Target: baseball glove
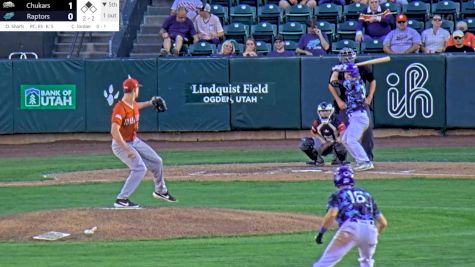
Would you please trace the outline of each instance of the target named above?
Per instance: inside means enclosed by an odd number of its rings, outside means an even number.
[[[167,106],[166,103],[164,99],[160,97],[155,96],[153,97],[152,97],[151,101],[154,107],[157,111],[158,112],[165,112],[167,110]]]

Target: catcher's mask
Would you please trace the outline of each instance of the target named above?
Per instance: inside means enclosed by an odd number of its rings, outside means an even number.
[[[354,173],[351,167],[351,165],[342,165],[344,166],[337,167],[334,172],[334,183],[336,187],[347,186],[353,186],[355,182],[354,177]]]
[[[317,112],[319,117],[323,124],[324,123],[329,123],[330,119],[330,118],[334,112],[334,108],[332,104],[330,103],[325,102],[321,102],[318,106],[317,108]]]
[[[124,93],[130,93],[133,91],[134,91],[141,86],[137,80],[133,78],[129,77],[129,78],[123,81],[123,87]]]
[[[353,49],[348,47],[344,47],[344,48],[340,50],[339,55],[339,61],[342,63],[354,63],[356,58],[356,53]]]

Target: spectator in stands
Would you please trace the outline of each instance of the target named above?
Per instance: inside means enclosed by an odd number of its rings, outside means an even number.
[[[439,53],[444,52],[449,38],[450,34],[446,29],[441,28],[442,20],[441,15],[435,14],[432,19],[432,28],[427,29],[422,32],[421,39],[422,44],[421,47],[421,51],[424,53]]]
[[[316,0],[280,0],[279,3],[279,7],[280,7],[285,10],[289,8],[291,6],[299,4],[303,5],[307,5],[308,7],[312,8],[316,7],[317,3]]]
[[[176,12],[176,15],[172,15],[167,18],[163,24],[160,31],[160,35],[163,40],[163,48],[161,51],[161,56],[166,56],[171,54],[175,56],[178,56],[183,44],[190,44],[198,42],[198,36],[195,30],[193,23],[186,15],[186,9],[183,7],[179,7]],[[172,44],[173,40],[175,42],[175,46],[172,50]]]
[[[211,7],[209,4],[205,4],[203,8],[200,9],[199,15],[195,17],[194,22],[194,27],[197,32],[199,40],[205,41],[216,45],[220,43],[220,38],[224,37],[224,32],[223,28],[219,19],[215,14],[211,14]]]
[[[465,52],[463,53],[470,52],[474,52],[474,50],[472,47],[465,45],[464,44],[464,34],[461,30],[457,30],[453,32],[454,45],[452,46],[450,46],[446,48],[445,52]]]
[[[326,4],[331,3],[337,5],[345,6],[343,5],[347,4],[345,2],[345,0],[319,0],[318,3],[318,5]]]
[[[360,14],[358,21],[357,30],[355,38],[355,41],[359,42],[364,41],[376,39],[383,42],[387,34],[391,31],[394,24],[394,17],[388,9],[383,12],[380,5],[379,0],[369,0],[369,5],[366,12]]]
[[[277,35],[274,41],[274,50],[268,53],[267,56],[272,57],[278,57],[293,56],[296,54],[292,51],[286,51],[285,48],[285,41],[282,35]]]
[[[467,46],[469,46],[475,49],[475,36],[473,33],[469,32],[468,31],[468,27],[466,22],[464,21],[458,21],[456,25],[456,30],[460,30],[460,31],[464,32],[463,44]],[[454,41],[453,37],[450,37],[447,43],[447,46],[452,46],[454,45]]]
[[[245,47],[244,51],[242,55],[245,57],[256,57],[257,55],[256,43],[254,39],[252,37],[248,37],[245,43]]]
[[[421,44],[421,37],[418,32],[407,25],[407,16],[403,14],[400,14],[396,16],[397,28],[391,31],[386,37],[383,44],[384,52],[388,54],[409,54],[418,52]]]
[[[296,53],[298,54],[311,56],[312,55],[317,56],[326,55],[326,52],[330,47],[326,33],[322,32],[321,30],[317,28],[315,21],[311,20],[307,23],[308,27],[308,34],[303,34],[300,39],[297,46]]]
[[[220,51],[217,55],[217,56],[222,57],[231,57],[235,55],[236,54],[236,50],[233,41],[229,40],[225,40],[227,41],[224,41],[221,47]]]
[[[197,16],[199,9],[201,9],[204,3],[200,0],[174,0],[174,1],[171,8],[171,14],[169,15],[176,15],[176,13],[179,7],[184,7],[186,10],[187,17],[192,20]]]

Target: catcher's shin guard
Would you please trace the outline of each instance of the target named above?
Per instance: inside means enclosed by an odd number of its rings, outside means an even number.
[[[335,158],[337,159],[341,162],[345,162],[346,160],[347,155],[347,151],[343,144],[339,143],[335,143],[333,146],[333,150]]]
[[[319,162],[323,161],[323,160],[318,153],[314,146],[315,142],[315,141],[313,138],[309,137],[303,137],[299,146],[300,150],[306,154],[310,159],[314,161]]]

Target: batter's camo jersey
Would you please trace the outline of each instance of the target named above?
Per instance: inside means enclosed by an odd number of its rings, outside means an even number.
[[[358,67],[360,74],[361,78],[365,84],[367,83],[371,83],[374,79],[374,75],[371,69],[367,66],[360,66]],[[338,76],[338,80],[342,82],[337,87],[339,94],[340,98],[345,102],[347,101],[346,96],[346,90],[343,86],[342,83],[344,80],[344,73],[340,72]],[[339,113],[340,111],[339,107],[336,101],[336,99],[333,103],[333,104],[335,108],[335,113]]]
[[[139,127],[139,122],[140,114],[138,106],[134,100],[132,107],[123,101],[119,101],[114,107],[111,118],[111,122],[120,125],[120,129],[119,130],[123,138],[126,142],[130,142],[134,140]]]
[[[365,86],[363,80],[359,79],[355,79],[351,80],[346,80],[342,83],[346,90],[347,106],[346,114],[347,113],[348,114],[352,113],[356,111],[360,111],[365,110],[364,101],[365,103],[366,91]]]
[[[327,206],[327,208],[337,208],[338,212],[336,220],[340,226],[346,221],[350,219],[369,220],[375,220],[381,213],[376,204],[371,194],[364,190],[359,188],[348,187],[341,189],[330,196]]]
[[[338,136],[339,136],[339,129],[345,128],[345,125],[344,125],[336,114],[332,114],[330,118],[329,123],[322,123],[322,122],[319,117],[315,119],[312,124],[311,130],[313,134],[318,134],[322,136],[327,142],[334,142],[336,141]]]

